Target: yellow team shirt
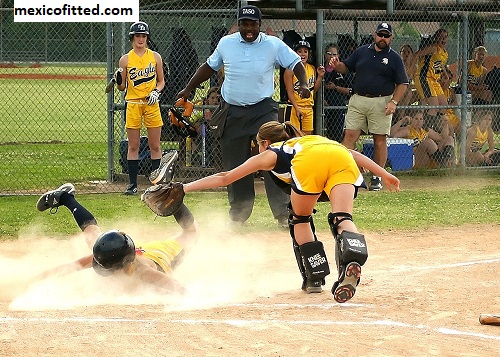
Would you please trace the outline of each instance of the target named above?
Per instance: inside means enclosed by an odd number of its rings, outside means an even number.
[[[127,78],[127,88],[125,98],[127,100],[145,99],[156,87],[157,82],[156,77],[156,62],[153,51],[147,48],[143,56],[139,56],[132,50],[128,53]]]
[[[454,109],[448,108],[445,113],[449,122],[455,127],[459,125],[461,121],[459,117],[456,116]],[[447,100],[447,103],[451,105],[453,98],[452,99],[453,92],[451,88],[447,88],[443,89],[444,94]]]
[[[437,81],[440,77],[443,70],[446,65],[448,57],[448,52],[444,49],[439,46],[437,52],[431,55],[427,55],[420,58],[417,65],[417,73],[420,78],[427,77],[425,78]]]
[[[467,83],[476,85],[480,84],[482,80],[485,76],[487,71],[485,67],[481,65],[476,65],[476,64],[473,60],[469,60],[468,62]]]
[[[472,152],[476,152],[481,150],[488,140],[488,130],[487,130],[483,132],[480,130],[479,126],[476,125],[476,130],[475,135],[473,141],[471,145],[471,150]]]
[[[301,98],[297,91],[299,87],[299,82],[295,75],[293,77],[294,93],[294,97],[297,104],[300,108],[311,108],[314,104],[314,98],[313,93],[316,77],[315,78],[316,71],[315,67],[309,63],[305,63],[306,78],[307,80],[307,86],[311,92],[310,98]]]
[[[180,256],[183,251],[183,246],[177,241],[173,239],[170,239],[162,241],[153,241],[142,244],[136,247],[136,255],[139,255],[149,259],[156,263],[163,271],[167,273],[172,272],[173,267],[180,257]]]
[[[411,126],[409,126],[409,134],[407,138],[408,139],[412,139],[413,141],[413,145],[414,149],[427,137],[428,133],[422,127],[418,130],[417,130]]]
[[[291,185],[293,189],[304,193],[317,194],[323,191],[329,196],[332,188],[339,184],[351,184],[359,188],[363,183],[363,177],[350,151],[344,146],[337,142],[318,135],[307,135],[307,136],[292,138],[284,142],[279,142],[271,144],[267,149],[271,150],[277,154],[277,159],[275,167],[270,172],[280,180],[287,184]]]

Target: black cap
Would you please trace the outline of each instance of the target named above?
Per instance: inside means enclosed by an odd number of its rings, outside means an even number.
[[[310,43],[304,40],[302,40],[297,42],[293,45],[293,49],[295,52],[298,48],[302,47],[305,47],[311,50],[311,46]]]
[[[256,21],[260,21],[261,19],[261,12],[259,8],[255,6],[251,5],[247,5],[240,8],[238,12],[238,16],[237,20],[247,19]]]
[[[392,35],[392,27],[389,23],[383,22],[377,26],[376,32],[385,31]]]

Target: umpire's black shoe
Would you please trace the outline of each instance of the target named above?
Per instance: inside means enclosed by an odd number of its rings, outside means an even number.
[[[74,196],[75,188],[72,183],[66,183],[56,189],[47,192],[40,197],[37,202],[36,207],[38,211],[44,211],[50,208],[50,213],[56,213],[57,209],[60,205],[60,201],[61,197],[64,193]],[[51,209],[55,208],[55,210]]]

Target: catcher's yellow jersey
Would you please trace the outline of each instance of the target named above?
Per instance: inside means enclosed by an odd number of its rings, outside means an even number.
[[[295,75],[293,76],[294,96],[296,102],[299,107],[304,108],[311,108],[314,104],[314,98],[313,91],[315,83],[316,75],[316,70],[314,66],[308,63],[304,63],[306,73],[307,85],[311,93],[310,98],[301,98],[297,91],[299,87],[299,82]]]
[[[149,242],[136,246],[136,255],[139,255],[149,259],[156,263],[158,267],[160,267],[163,272],[171,272],[180,257],[182,252],[184,248],[179,242],[174,239],[169,239],[162,241],[153,241]]]
[[[417,130],[411,126],[409,126],[409,134],[407,138],[413,140],[413,147],[415,148],[427,137],[428,133],[422,127],[418,130]]]
[[[481,64],[477,65],[476,64],[473,60],[469,60],[467,64],[468,71],[467,74],[467,82],[471,84],[475,84],[476,85],[481,83],[485,76],[487,71],[487,69],[483,66]]]
[[[125,98],[127,100],[145,99],[156,87],[157,82],[156,79],[156,62],[153,50],[147,49],[143,56],[138,55],[132,50],[128,52],[128,62],[126,74],[127,78],[127,86]]]
[[[283,142],[274,143],[267,148],[273,151],[277,154],[277,159],[276,164],[271,173],[284,182],[291,185],[295,192],[299,192],[315,194],[320,194],[323,190],[329,196],[332,188],[339,184],[350,184],[359,187],[363,184],[363,178],[355,161],[350,151],[344,146],[337,142],[318,135],[309,135],[301,137],[293,138]]]
[[[421,78],[425,78],[435,80],[437,81],[440,77],[443,70],[446,65],[448,57],[448,52],[444,48],[438,47],[437,53],[430,54],[420,58],[417,64],[417,75]]]
[[[473,141],[471,145],[471,151],[476,152],[476,151],[480,151],[487,142],[488,140],[488,130],[485,130],[483,133],[480,129],[478,125],[476,125],[476,129],[475,134]]]

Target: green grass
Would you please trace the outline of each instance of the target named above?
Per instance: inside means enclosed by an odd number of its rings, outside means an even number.
[[[0,100],[3,104],[0,108],[0,126],[10,128],[0,132],[0,143],[13,142],[47,142],[54,140],[69,142],[96,141],[95,140],[105,141],[107,137],[107,126],[106,97],[103,91],[103,80],[14,80],[0,79]],[[17,97],[14,102],[9,96],[19,91],[21,85],[24,98],[21,105]]]
[[[0,145],[0,154],[6,169],[1,171],[0,175],[11,179],[0,180],[0,192],[18,191],[21,186],[17,180],[21,178],[23,190],[39,190],[43,188],[57,187],[63,182],[82,182],[94,180],[105,180],[107,176],[107,143],[103,142],[75,143],[52,143]],[[69,163],[84,163],[82,164],[67,164]],[[40,177],[45,178],[41,182]],[[17,154],[22,151],[22,155]]]
[[[0,75],[46,75],[87,76],[87,79],[26,79],[0,78],[0,128],[0,152],[3,164],[0,173],[0,194],[10,194],[32,192],[38,193],[67,181],[82,184],[97,180],[106,180],[108,176],[107,142],[108,136],[107,97],[104,93],[106,70],[105,65],[45,65],[41,68],[0,68]],[[115,155],[113,170],[118,173],[122,172],[118,159],[118,145],[121,139],[125,138],[122,122],[121,112],[115,112],[113,127]],[[203,90],[197,91],[197,100],[206,94],[209,82],[205,82]],[[115,102],[120,102],[120,93],[115,90]],[[174,146],[173,142],[163,143],[165,149]],[[500,136],[496,134],[495,139],[498,144]],[[275,74],[279,79],[279,70]],[[147,135],[144,129],[141,135]],[[275,97],[279,94],[277,88]]]
[[[405,229],[419,229],[424,230],[428,227],[460,226],[466,224],[500,224],[500,173],[472,173],[468,175],[488,180],[485,185],[464,185],[458,188],[448,187],[437,189],[431,184],[447,177],[401,177],[403,185],[410,181],[419,185],[402,191],[398,193],[361,191],[355,202],[354,215],[355,222],[361,231],[387,231]],[[37,234],[61,238],[79,231],[68,210],[62,207],[56,215],[36,211],[35,206],[38,196],[10,196],[0,198],[0,214],[2,218],[0,225],[0,239],[7,240],[17,239],[23,232],[35,230]],[[78,200],[94,214],[101,225],[112,228],[117,221],[153,222],[154,214],[136,197],[129,197],[118,194],[78,194]],[[188,193],[185,200],[202,227],[216,220],[222,225],[226,224],[228,207],[226,192]],[[240,229],[242,233],[278,230],[264,195],[257,195],[254,211],[246,226]],[[314,221],[318,231],[329,231],[326,217],[330,209],[329,203],[318,203]],[[179,229],[172,218],[156,218],[165,223],[166,228]]]

